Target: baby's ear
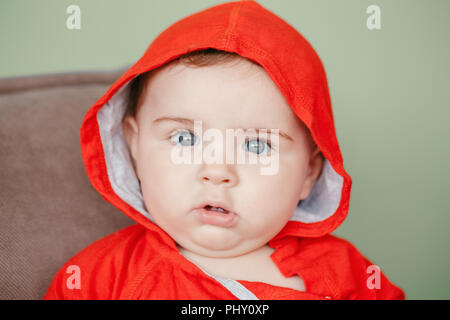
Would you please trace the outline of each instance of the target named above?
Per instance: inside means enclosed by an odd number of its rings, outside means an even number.
[[[304,182],[302,191],[301,196],[299,200],[305,200],[309,195],[316,182],[320,176],[324,163],[325,159],[317,145],[316,145],[313,150],[311,154],[309,163],[308,172]]]
[[[133,166],[135,170],[138,177],[140,177],[139,176],[136,169],[136,164],[138,145],[138,125],[135,117],[129,116],[127,116],[123,121],[122,125],[124,136],[125,139],[127,143],[131,158],[132,158]]]

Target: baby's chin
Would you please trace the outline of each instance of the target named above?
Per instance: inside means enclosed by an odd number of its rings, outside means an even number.
[[[198,232],[193,238],[176,243],[185,250],[200,256],[212,258],[231,258],[241,256],[254,250],[261,246],[241,237],[221,237],[211,231],[211,235],[206,235],[198,236]]]
[[[209,225],[204,225],[192,235],[192,240],[193,244],[206,251],[221,251],[223,252],[232,250],[239,246],[242,240],[242,237],[231,231],[231,230]]]
[[[178,242],[181,247],[194,253],[200,255],[207,257],[215,257],[219,258],[232,257],[243,253],[243,238],[226,230],[218,230],[217,227],[207,226],[209,228],[204,228],[198,232],[197,232],[184,241]]]

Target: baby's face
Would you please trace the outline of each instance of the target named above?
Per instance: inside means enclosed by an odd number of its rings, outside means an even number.
[[[299,200],[307,197],[315,181],[317,172],[312,165],[313,144],[307,129],[294,114],[282,95],[263,68],[242,60],[239,64],[231,66],[226,64],[197,68],[187,67],[181,64],[175,64],[157,71],[148,82],[147,91],[136,119],[130,117],[125,121],[124,132],[136,165],[137,175],[140,181],[145,204],[156,223],[172,237],[178,245],[197,254],[210,257],[232,257],[252,251],[264,245],[282,229],[292,214]],[[219,130],[225,139],[226,129],[253,128],[278,129],[289,137],[279,136],[278,143],[267,144],[270,134],[265,139],[256,140],[257,134],[246,140],[254,142],[251,147],[248,143],[237,145],[237,138],[234,144],[234,155],[240,147],[247,154],[251,152],[258,157],[267,157],[277,152],[278,169],[273,175],[261,174],[262,163],[226,163],[225,157],[227,150],[223,151],[224,163],[186,163],[178,164],[173,161],[173,151],[175,147],[193,150],[200,147],[196,142],[202,141],[204,151],[211,142],[203,141],[201,136],[191,136],[195,129],[190,121],[201,121],[203,132],[212,128]],[[226,221],[202,218],[201,210],[197,210],[202,203],[218,201],[232,213],[233,219]],[[166,118],[191,119],[175,121]]]

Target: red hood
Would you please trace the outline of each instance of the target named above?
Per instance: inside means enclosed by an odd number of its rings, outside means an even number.
[[[169,240],[168,235],[154,224],[150,213],[146,210],[138,181],[134,173],[122,131],[121,122],[124,113],[129,81],[140,74],[158,67],[186,53],[200,49],[211,48],[237,53],[260,64],[278,87],[297,116],[305,123],[325,158],[324,168],[311,193],[294,212],[288,223],[272,241],[289,235],[303,237],[318,237],[329,233],[336,229],[344,220],[348,211],[352,180],[343,167],[343,161],[336,136],[326,75],[320,59],[312,47],[301,34],[286,22],[254,1],[238,1],[220,4],[189,16],[173,24],[160,34],[149,46],[142,57],[111,86],[104,96],[99,99],[86,114],[81,129],[81,146],[83,159],[92,184],[104,198],[140,224],[152,230],[159,232],[163,238]]]

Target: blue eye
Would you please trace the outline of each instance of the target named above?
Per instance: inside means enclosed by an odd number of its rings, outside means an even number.
[[[264,141],[257,138],[255,139],[254,139],[246,141],[244,145],[246,150],[253,152],[259,155],[264,152],[268,153],[271,148],[271,147],[270,143]]]
[[[180,144],[183,146],[193,146],[197,144],[198,140],[196,136],[191,132],[187,130],[181,130],[176,132],[170,136],[170,140],[174,143],[176,144]]]

